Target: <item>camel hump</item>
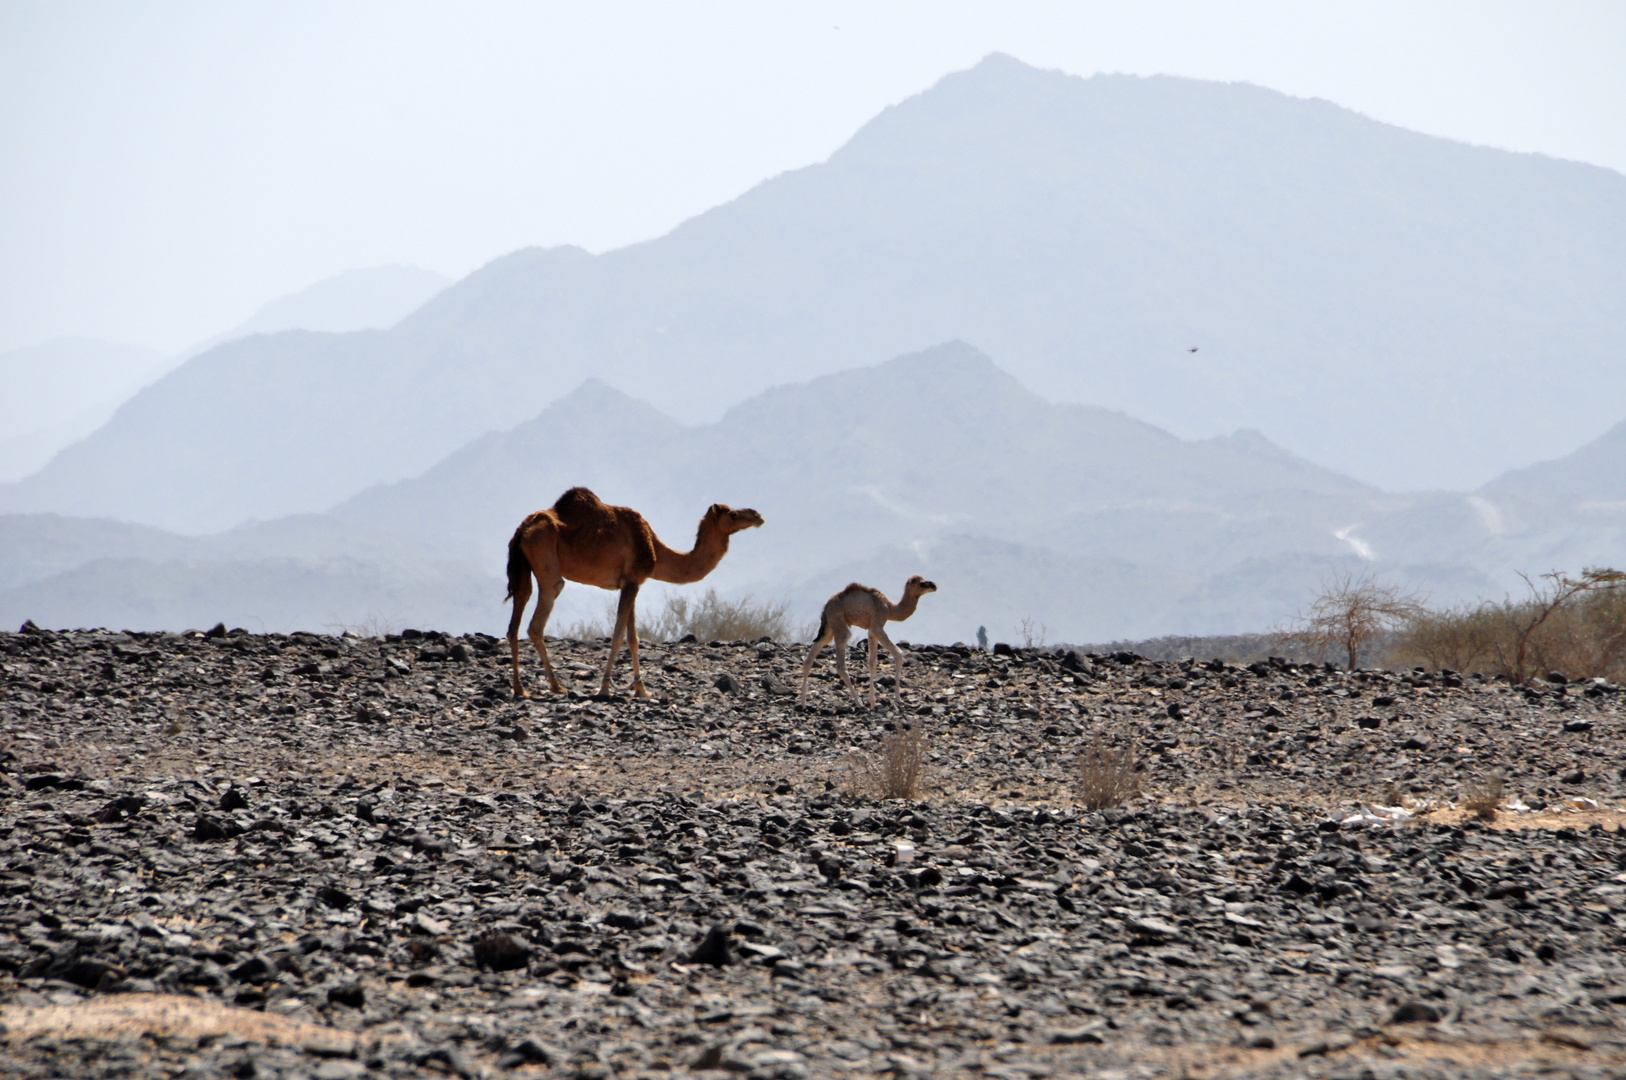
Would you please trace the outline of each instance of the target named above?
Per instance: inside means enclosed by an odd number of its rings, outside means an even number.
[[[568,525],[578,524],[606,514],[608,507],[590,490],[584,487],[578,486],[569,489],[557,499],[552,509],[559,517],[561,521]]]

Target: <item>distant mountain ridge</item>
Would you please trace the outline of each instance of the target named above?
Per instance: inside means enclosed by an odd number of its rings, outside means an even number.
[[[127,397],[162,374],[170,359],[153,350],[83,338],[62,338],[0,354],[0,482],[19,479],[43,466],[62,447],[100,428]]]
[[[20,480],[46,465],[59,451],[102,427],[137,392],[190,358],[230,340],[297,329],[337,333],[391,326],[452,282],[441,275],[415,267],[396,265],[347,271],[264,305],[247,321],[173,357],[148,349],[79,338],[64,338],[0,355],[0,482]]]
[[[587,381],[522,425],[481,437],[410,480],[372,488],[321,513],[255,523],[207,537],[183,537],[142,526],[35,515],[0,517],[0,620],[143,626],[232,622],[293,629],[374,622],[496,632],[506,625],[501,576],[507,540],[521,518],[576,483],[641,511],[667,543],[686,549],[704,507],[715,501],[755,507],[768,524],[741,536],[705,586],[792,603],[793,620],[811,621],[824,598],[851,579],[896,591],[909,573],[926,573],[942,587],[908,624],[907,640],[963,640],[980,623],[1009,638],[1025,620],[1055,642],[1256,631],[1290,620],[1328,572],[1362,568],[1427,590],[1438,604],[1498,595],[1519,585],[1515,573],[1625,561],[1626,505],[1607,512],[1579,502],[1540,505],[1494,484],[1471,494],[1389,495],[1305,461],[1253,433],[1189,441],[1106,409],[1046,402],[967,344],[952,343],[884,363],[768,390],[741,403],[713,424],[687,426],[597,380]],[[608,592],[569,585],[552,625],[600,614]],[[1544,489],[1560,488],[1561,462],[1546,467]],[[1584,465],[1608,450],[1606,443],[1570,455]]]
[[[596,256],[571,248],[514,252],[456,284],[388,331],[358,335],[284,335],[235,343],[198,357],[123,410],[88,442],[24,484],[0,488],[0,509],[107,515],[194,532],[323,507],[378,483],[411,478],[477,437],[519,424],[591,376],[693,424],[765,389],[959,338],[986,350],[1044,396],[1119,409],[1186,438],[1251,427],[1297,455],[1389,489],[1472,488],[1509,468],[1570,450],[1626,413],[1626,366],[1617,363],[1626,307],[1626,176],[1589,166],[1456,144],[1386,126],[1334,106],[1241,85],[1124,76],[1070,77],[996,55],[881,113],[826,162],[781,175],[649,242]],[[1542,394],[1508,393],[1540,370]]]
[[[264,304],[243,323],[184,350],[187,357],[198,355],[222,343],[258,334],[275,334],[293,329],[326,333],[346,333],[367,329],[388,329],[454,282],[439,273],[410,265],[394,264],[347,270]]]

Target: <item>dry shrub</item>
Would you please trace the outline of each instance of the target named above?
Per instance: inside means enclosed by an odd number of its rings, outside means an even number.
[[[1398,632],[1388,649],[1387,658],[1391,665],[1405,667],[1420,665],[1436,670],[1473,671],[1493,661],[1498,640],[1506,636],[1507,621],[1500,609],[1492,604],[1475,607],[1465,606],[1447,610],[1422,612]]]
[[[919,799],[924,786],[928,737],[924,724],[917,722],[901,723],[883,738],[876,756],[855,755],[856,789],[883,799]]]
[[[1418,596],[1395,585],[1383,584],[1364,573],[1342,571],[1323,581],[1318,594],[1295,626],[1278,637],[1284,646],[1296,646],[1317,657],[1326,657],[1342,653],[1350,670],[1356,669],[1362,656],[1369,654],[1393,632],[1420,617],[1425,611]]]
[[[694,604],[683,594],[669,594],[662,610],[646,628],[640,625],[640,634],[654,640],[674,640],[692,632],[700,641],[748,641],[766,637],[778,640],[791,638],[787,603],[760,602],[748,595],[735,600],[722,599],[714,588],[708,588]]]
[[[1497,816],[1497,810],[1503,795],[1504,779],[1501,773],[1494,773],[1489,776],[1466,784],[1462,790],[1461,807],[1472,814],[1476,819],[1487,822],[1494,821]]]
[[[1045,646],[1048,632],[1047,625],[1035,621],[1030,615],[1021,619],[1019,629],[1024,648],[1036,648]]]
[[[1494,672],[1517,684],[1552,670],[1574,678],[1626,679],[1626,574],[1610,569],[1587,569],[1577,578],[1556,572],[1528,581],[1529,597],[1438,612],[1418,612],[1395,637],[1389,661],[1406,667],[1418,662],[1433,668]]]
[[[1088,810],[1098,810],[1118,805],[1140,793],[1141,783],[1132,749],[1111,750],[1097,740],[1079,757],[1078,786],[1081,802]]]
[[[391,634],[399,633],[402,625],[396,620],[373,613],[357,622],[351,623],[339,621],[325,624],[329,632],[338,635],[349,633],[359,638],[372,639],[381,639]]]
[[[1618,583],[1586,593],[1560,612],[1536,639],[1534,645],[1538,670],[1557,670],[1573,677],[1588,678],[1603,677],[1618,682],[1626,680],[1626,588]]]
[[[723,599],[714,588],[709,588],[694,601],[684,594],[669,594],[653,618],[646,618],[643,611],[639,612],[638,632],[641,640],[653,642],[676,640],[692,633],[700,641],[749,641],[767,637],[777,640],[794,640],[788,617],[788,604],[759,602],[748,595],[736,600]],[[579,620],[560,629],[561,637],[579,640],[609,638],[617,615],[617,600],[606,602],[603,616],[598,619]]]

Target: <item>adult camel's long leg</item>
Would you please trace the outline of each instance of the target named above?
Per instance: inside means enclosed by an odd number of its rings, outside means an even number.
[[[609,656],[601,684],[600,694],[607,697],[611,692],[613,667],[625,635],[628,621],[634,608],[636,596],[639,588],[638,584],[629,584],[622,587],[618,601],[617,617],[611,640]]]
[[[810,672],[817,656],[824,646],[835,637],[835,621],[830,617],[830,613],[827,609],[823,614],[818,632],[804,661],[802,672],[800,692],[798,698],[798,704],[805,702]]]
[[[646,699],[650,696],[642,681],[639,657],[639,639],[637,630],[636,609],[634,596],[627,617],[627,638],[632,667],[633,681],[632,685],[635,696]]]
[[[530,696],[523,689],[519,674],[517,630],[531,592],[531,582],[534,575],[537,587],[537,606],[528,629],[528,636],[542,659],[550,690],[555,693],[565,692],[554,673],[543,635],[544,629],[555,600],[563,588],[563,577],[559,569],[556,549],[557,537],[550,528],[543,526],[524,538],[519,549],[529,570],[522,576],[512,572],[510,582],[514,597],[514,607],[509,629],[514,691],[517,696]],[[510,548],[510,568],[517,571],[514,550]]]
[[[558,694],[565,693],[565,689],[557,679],[545,644],[544,631],[554,603],[564,584],[562,576],[548,580],[538,575],[538,597],[537,606],[528,629],[528,636],[542,660],[551,692]]]
[[[512,689],[515,697],[529,697],[529,692],[523,689],[520,673],[518,635],[518,629],[532,592],[532,573],[528,569],[522,582],[514,579],[513,609],[508,630],[508,641],[510,645],[512,668]]]

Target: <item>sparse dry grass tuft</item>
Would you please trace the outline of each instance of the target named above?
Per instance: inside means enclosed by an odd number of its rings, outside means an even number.
[[[648,629],[652,640],[674,640],[692,632],[699,641],[749,641],[767,637],[777,640],[787,640],[791,637],[788,616],[788,604],[759,601],[748,595],[735,600],[722,599],[714,588],[709,588],[692,604],[687,596],[676,594],[669,596],[663,609]]]
[[[1048,629],[1046,625],[1036,621],[1029,615],[1020,621],[1020,635],[1024,648],[1030,648],[1043,647],[1046,643]]]
[[[1464,785],[1462,792],[1461,807],[1480,821],[1490,822],[1496,819],[1504,788],[1504,776],[1498,772]]]
[[[924,788],[928,739],[924,725],[917,720],[900,724],[883,738],[877,755],[873,757],[861,754],[855,755],[856,789],[879,798],[914,800],[920,798]]]
[[[758,601],[748,595],[732,601],[721,597],[714,588],[709,588],[695,600],[679,593],[668,595],[663,606],[650,618],[640,617],[638,627],[640,640],[651,643],[677,640],[691,633],[700,641],[751,641],[766,637],[779,641],[798,640],[791,630],[787,604]],[[560,637],[576,640],[608,639],[613,629],[617,610],[616,600],[606,602],[603,617],[580,621],[561,627]]]
[[[371,639],[381,639],[391,634],[400,632],[401,626],[398,621],[373,612],[357,622],[336,621],[326,624],[326,630],[336,635],[348,633],[360,638]]]
[[[1113,750],[1106,747],[1097,739],[1080,757],[1078,780],[1080,801],[1087,809],[1098,810],[1118,805],[1140,793],[1141,783],[1132,749]]]

